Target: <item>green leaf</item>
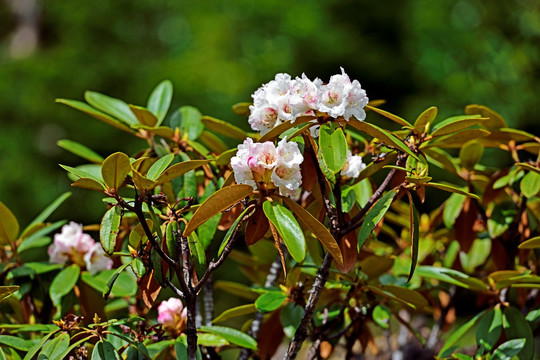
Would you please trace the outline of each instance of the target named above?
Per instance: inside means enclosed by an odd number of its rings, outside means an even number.
[[[225,321],[231,318],[232,318],[249,314],[253,313],[257,311],[255,304],[246,304],[248,305],[243,305],[232,308],[226,310],[214,319],[213,322],[214,323]]]
[[[100,241],[103,248],[105,252],[109,255],[113,253],[115,248],[117,235],[118,235],[121,221],[121,210],[120,206],[114,206],[107,211],[104,216],[101,223],[100,228]]]
[[[5,299],[15,292],[21,287],[18,286],[0,286],[0,301],[1,301]]]
[[[421,310],[426,308],[430,305],[425,298],[421,294],[414,290],[403,287],[392,285],[380,285],[374,286],[368,285],[367,288],[372,291],[387,298],[392,300],[397,301],[410,307],[416,310]]]
[[[518,309],[511,307],[507,307],[503,313],[503,325],[507,340],[518,339],[525,339],[525,343],[521,350],[517,355],[520,360],[532,360],[534,353],[534,341],[532,332],[526,320]]]
[[[388,307],[384,305],[376,305],[374,309],[373,308],[372,317],[373,321],[382,328],[384,329],[388,329],[391,316],[391,313]]]
[[[105,183],[109,188],[118,189],[123,183],[126,177],[131,170],[131,166],[129,158],[125,153],[118,152],[111,155],[104,160],[101,167],[101,171],[103,179]]]
[[[201,119],[202,122],[207,129],[234,139],[242,141],[248,137],[245,131],[233,125],[228,122],[221,120],[208,116],[203,116]]]
[[[62,297],[66,295],[73,289],[77,282],[79,278],[80,272],[80,268],[77,264],[73,264],[63,269],[63,270],[55,276],[50,286],[49,292],[51,299],[55,305],[59,305],[61,301]]]
[[[525,345],[527,339],[521,338],[517,339],[509,340],[500,345],[494,352],[490,360],[511,360],[514,356],[518,355]]]
[[[228,230],[218,250],[218,256],[221,256],[222,253],[232,236],[239,223],[249,211],[253,210],[253,206],[245,208],[242,212],[236,219],[233,224]]]
[[[269,221],[274,225],[294,260],[300,263],[305,259],[306,251],[306,242],[302,230],[292,213],[283,206],[276,202],[266,201],[263,205],[263,210]]]
[[[325,163],[330,170],[336,175],[343,167],[345,165],[347,152],[347,142],[344,134],[341,128],[335,128],[332,123],[327,123],[320,126],[319,141],[319,151],[321,151]]]
[[[147,108],[158,118],[158,122],[155,126],[159,126],[163,121],[169,109],[172,98],[173,88],[171,81],[165,80],[158,84],[149,97],[147,104]]]
[[[0,201],[0,244],[6,244],[14,242],[16,240],[20,230],[18,221],[12,212]]]
[[[477,125],[482,124],[485,118],[470,118],[460,119],[451,118],[438,124],[437,125],[431,135],[432,138],[435,138],[447,135],[456,133],[461,130]]]
[[[427,109],[417,118],[417,119],[414,124],[414,131],[419,135],[424,134],[429,128],[431,123],[433,122],[437,115],[438,109],[435,107],[431,107]]]
[[[133,132],[130,128],[120,121],[102,112],[95,109],[87,104],[83,102],[73,100],[63,99],[57,99],[56,102],[64,104],[83,112],[105,123],[128,133],[133,134]]]
[[[79,178],[87,178],[91,179],[100,184],[103,184],[103,188],[105,185],[102,178],[91,173],[83,170],[79,168],[75,168],[60,164],[59,166],[63,168],[65,170]]]
[[[158,176],[155,181],[157,186],[166,183],[175,179],[183,175],[188,172],[197,168],[211,161],[209,160],[192,160],[190,161],[184,161],[174,165],[170,167]]]
[[[60,355],[69,347],[70,337],[68,333],[62,331],[61,335],[54,338],[48,341],[43,347],[41,351],[38,356],[38,360],[55,360],[60,359]]]
[[[296,126],[303,124],[317,118],[313,116],[302,116],[298,118],[293,122],[286,121],[275,127],[260,138],[257,142],[264,142],[273,140],[286,131]]]
[[[174,158],[174,153],[170,153],[158,159],[147,171],[146,177],[151,180],[157,180],[158,177],[162,174],[172,161]]]
[[[494,129],[507,127],[506,123],[502,117],[497,113],[491,109],[485,106],[481,105],[471,104],[473,105],[468,105],[465,109],[465,113],[471,115],[475,114],[485,118],[490,118],[484,124],[487,128]]]
[[[71,186],[76,187],[87,189],[100,192],[104,192],[106,189],[105,185],[102,183],[90,178],[80,178],[75,181],[75,182],[71,184]]]
[[[520,187],[521,191],[525,197],[530,198],[536,195],[540,190],[540,174],[533,172],[528,172],[522,179],[520,183]]]
[[[189,247],[192,253],[192,256],[195,261],[195,265],[198,272],[204,273],[205,269],[206,261],[205,249],[201,241],[199,240],[196,232],[192,232],[189,236]]]
[[[115,297],[121,297],[132,296],[136,293],[138,289],[135,276],[132,273],[130,276],[129,272],[120,272],[111,291],[111,295]],[[102,271],[95,275],[93,275],[88,272],[82,272],[81,278],[84,282],[99,292],[102,293],[107,291],[107,284],[117,272],[117,270],[105,270],[107,271]]]
[[[417,155],[401,140],[392,134],[381,128],[373,124],[368,123],[364,121],[360,121],[351,118],[347,123],[359,130],[373,137],[378,139],[388,146],[392,146],[396,148],[396,149],[413,157],[420,161]]]
[[[249,106],[253,104],[252,103],[246,102],[243,102],[235,104],[232,107],[233,112],[238,115],[242,115],[247,116],[250,114]]]
[[[113,287],[119,278],[119,277],[123,272],[126,267],[130,265],[130,263],[129,262],[124,264],[115,270],[113,274],[108,281],[102,293],[105,299],[108,299],[109,295],[112,291]]]
[[[199,331],[203,332],[207,332],[219,335],[227,340],[231,343],[242,347],[250,349],[257,350],[257,343],[255,339],[248,335],[235,329],[227,327],[217,326],[200,326]]]
[[[45,335],[28,351],[23,360],[32,360],[37,353],[42,349],[44,344],[49,340],[49,338],[57,333],[56,331],[53,331]]]
[[[419,219],[418,212],[416,209],[412,200],[412,196],[408,193],[409,198],[410,216],[410,221],[411,243],[411,267],[407,281],[410,282],[414,273],[417,263],[418,259],[419,247]]]
[[[158,122],[158,118],[150,111],[143,107],[133,105],[129,105],[129,108],[131,111],[136,117],[140,123],[146,126],[152,127],[156,126]]]
[[[466,143],[461,148],[459,153],[459,157],[461,161],[461,166],[467,169],[474,169],[474,165],[479,162],[482,157],[484,150],[484,146],[481,144],[473,140]]]
[[[460,252],[459,255],[462,266],[464,270],[469,273],[473,273],[476,268],[484,263],[487,259],[491,253],[491,239],[487,237],[485,238],[481,238],[475,239],[468,253]]]
[[[519,168],[517,169],[523,169],[531,171],[535,173],[540,174],[540,168],[538,168],[527,163],[518,163],[514,164]]]
[[[283,198],[283,200],[287,205],[295,214],[302,223],[308,228],[327,250],[330,253],[337,264],[342,265],[343,263],[343,256],[339,247],[336,241],[325,226],[321,223],[310,213],[291,199],[287,198]]]
[[[484,347],[487,351],[491,351],[493,347],[498,341],[502,333],[502,312],[499,304],[493,308],[489,310],[485,316],[481,319],[476,330],[476,340],[480,347]]]
[[[134,125],[139,123],[136,117],[131,111],[129,107],[126,103],[121,100],[105,95],[95,92],[90,91],[86,91],[84,96],[86,101],[95,108],[108,114],[125,123],[129,125]]]
[[[453,193],[448,198],[444,204],[443,215],[443,222],[447,228],[452,228],[457,218],[461,212],[464,204],[467,197],[464,195]]]
[[[280,291],[269,291],[259,296],[255,302],[255,306],[258,311],[263,312],[270,312],[280,308],[285,301],[289,296]]]
[[[475,194],[470,193],[457,187],[453,185],[442,183],[428,182],[430,183],[425,183],[425,185],[445,191],[463,195],[479,200],[480,198]]]
[[[357,247],[359,252],[363,245],[377,225],[382,219],[389,208],[397,192],[396,190],[391,190],[384,195],[366,214],[362,223],[358,236],[358,243]]]
[[[466,129],[461,131],[450,134],[452,135],[438,137],[428,142],[426,142],[421,145],[421,149],[425,148],[434,147],[461,147],[465,143],[472,140],[488,136],[490,133],[489,131],[482,129]]]
[[[416,271],[416,274],[422,277],[429,279],[434,279],[445,282],[465,288],[470,290],[482,292],[482,291],[486,291],[489,289],[487,285],[479,279],[475,278],[463,273],[456,270],[439,267],[431,266],[419,266]]]
[[[71,196],[71,192],[67,192],[63,194],[62,194],[43,210],[27,227],[23,232],[23,236],[28,229],[34,225],[45,222],[50,215],[67,199]]]
[[[367,110],[371,110],[405,127],[412,127],[412,125],[404,119],[396,115],[390,113],[381,109],[377,108],[373,106],[368,105],[364,108]]]
[[[92,352],[91,360],[122,360],[112,344],[108,340],[103,339],[96,344]]]
[[[196,140],[200,136],[204,129],[204,126],[201,120],[202,115],[199,110],[191,106],[182,106],[173,115],[173,119],[171,119],[171,124],[178,124],[177,127],[179,127],[181,132],[184,139],[192,140]]]
[[[452,335],[448,338],[443,346],[440,350],[438,354],[438,358],[445,358],[449,356],[453,352],[454,346],[475,324],[479,321],[486,311],[484,310],[467,322],[454,331],[452,331]]]
[[[35,345],[34,341],[24,339],[19,337],[6,335],[0,335],[0,344],[19,350],[27,352],[28,351]]]
[[[523,249],[535,249],[540,248],[540,235],[539,237],[535,237],[521,243],[518,247],[518,248]]]
[[[98,154],[86,146],[74,141],[63,139],[65,140],[59,140],[57,143],[58,146],[82,158],[94,163],[100,164],[105,159]]]
[[[210,333],[200,333],[202,334],[198,334],[197,340],[197,344],[200,345],[210,347],[216,347],[225,346],[231,344],[226,339],[218,335]]]
[[[184,236],[188,236],[200,225],[215,215],[232,206],[246,197],[252,194],[254,188],[249,185],[242,184],[240,185],[232,185],[219,190],[203,202],[193,215],[184,231]]]

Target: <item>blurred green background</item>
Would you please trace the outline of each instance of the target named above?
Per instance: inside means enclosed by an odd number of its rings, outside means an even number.
[[[182,105],[195,105],[205,114],[246,126],[245,120],[231,113],[231,104],[251,100],[250,96],[260,84],[267,82],[279,71],[296,76],[304,72],[311,78],[319,77],[326,81],[343,66],[351,78],[359,80],[371,99],[383,98],[389,100],[384,108],[413,120],[427,106],[438,105],[441,116],[459,114],[468,103],[485,104],[502,114],[510,125],[534,132],[540,111],[538,78],[540,73],[540,4],[537,0],[484,1],[476,0],[388,0],[383,2],[343,0],[297,0],[293,2],[237,0],[192,1],[176,0],[97,0],[0,0],[0,199],[26,224],[44,207],[61,193],[70,190],[70,182],[57,164],[80,165],[81,160],[56,146],[57,140],[67,138],[86,144],[104,156],[116,151],[132,153],[146,144],[83,114],[54,102],[58,97],[82,100],[84,90],[94,90],[143,106],[152,88],[163,79],[171,79],[174,85],[173,109]],[[99,198],[85,190],[75,189],[74,194],[55,216],[85,223],[98,222],[103,210]]]

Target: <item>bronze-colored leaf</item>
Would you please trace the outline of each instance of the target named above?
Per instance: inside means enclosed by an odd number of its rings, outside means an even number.
[[[259,207],[254,214],[254,215],[249,218],[246,225],[245,234],[245,239],[248,246],[252,245],[259,241],[266,234],[269,229],[269,222],[265,215],[263,210]]]

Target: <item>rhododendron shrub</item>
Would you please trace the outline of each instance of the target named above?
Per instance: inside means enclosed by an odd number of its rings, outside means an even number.
[[[75,191],[95,191],[104,197],[98,205],[104,214],[98,224],[81,225],[68,221],[48,222],[48,218],[70,195],[63,194],[23,229],[8,207],[0,202],[0,329],[0,358],[13,359],[268,359],[272,358],[339,359],[410,356],[411,352],[425,358],[492,359],[533,359],[537,346],[540,312],[538,261],[540,242],[540,139],[532,133],[510,128],[500,114],[482,105],[467,105],[463,114],[438,120],[438,109],[432,106],[411,120],[383,111],[384,100],[369,100],[360,83],[341,70],[326,81],[281,73],[253,93],[253,103],[241,103],[232,107],[247,125],[243,128],[207,115],[188,105],[171,112],[172,84],[165,80],[154,89],[145,106],[132,105],[99,93],[86,91],[84,100],[57,100],[137,138],[146,148],[136,153],[116,152],[103,157],[77,141],[61,140],[60,145],[88,163],[64,165]],[[489,155],[507,161],[505,166],[486,166]]]

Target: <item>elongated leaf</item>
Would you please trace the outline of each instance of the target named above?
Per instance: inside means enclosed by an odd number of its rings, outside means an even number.
[[[438,358],[445,358],[451,354],[455,344],[477,323],[487,310],[484,310],[478,314],[470,320],[461,326],[456,330],[452,332],[452,335],[448,338],[443,346],[440,350],[438,354]]]
[[[364,108],[367,110],[371,110],[405,127],[412,127],[412,125],[404,119],[398,116],[373,106],[368,105]]]
[[[253,205],[250,205],[238,216],[232,225],[227,232],[218,250],[218,256],[221,256],[222,253],[232,236],[239,223],[249,211],[252,211],[254,207]]]
[[[155,180],[162,174],[172,161],[174,158],[174,153],[170,153],[166,155],[157,160],[149,169],[146,175],[147,178],[151,180]]]
[[[289,296],[280,291],[269,291],[259,296],[255,302],[255,306],[258,311],[263,312],[270,312],[275,310],[281,307],[281,306]]]
[[[534,352],[533,335],[531,329],[526,320],[519,310],[513,307],[507,307],[503,313],[503,325],[507,340],[518,339],[525,339],[525,343],[518,355],[519,360],[529,360],[533,359]]]
[[[516,163],[515,165],[519,168],[521,168],[527,170],[528,170],[537,174],[540,174],[540,169],[527,163]]]
[[[75,180],[78,178],[89,178],[105,186],[103,179],[96,175],[78,168],[75,168],[60,164],[59,166],[61,167],[65,170],[74,175],[75,175]]]
[[[47,360],[60,359],[60,355],[69,347],[70,337],[67,332],[62,332],[62,334],[48,341],[43,347],[41,351],[38,356],[38,359],[43,360]]]
[[[137,129],[143,129],[152,134],[160,136],[164,138],[171,139],[174,137],[175,131],[169,127],[165,126],[154,127],[150,127],[146,125],[139,124],[137,125],[133,125],[132,128]]]
[[[391,285],[379,285],[377,286],[367,286],[368,289],[372,291],[389,299],[400,302],[416,310],[420,310],[426,308],[429,304],[425,298],[421,294],[416,291],[407,288]]]
[[[131,263],[128,262],[117,268],[109,279],[102,293],[105,299],[107,299],[112,291],[113,288],[115,284],[118,280],[120,276],[123,272],[125,268],[131,264]],[[88,284],[92,286],[90,283]]]
[[[56,102],[64,104],[83,112],[105,123],[128,133],[133,134],[133,132],[130,128],[120,121],[102,112],[97,110],[85,103],[80,101],[64,99],[56,99]]]
[[[205,130],[201,134],[198,139],[198,141],[208,148],[212,153],[220,154],[228,150],[229,150],[229,146],[228,146],[222,141],[220,136],[216,135],[213,133]]]
[[[28,351],[23,360],[32,360],[37,353],[42,349],[44,344],[48,341],[50,337],[54,336],[57,332],[58,331],[51,331],[51,332],[44,336]]]
[[[479,162],[482,157],[484,150],[484,146],[481,144],[473,140],[468,142],[464,144],[460,150],[459,155],[462,167],[473,170],[475,166]]]
[[[444,206],[443,213],[443,222],[447,228],[452,228],[457,218],[461,212],[464,204],[467,197],[461,194],[453,193],[446,201]]]
[[[540,248],[540,235],[539,237],[535,237],[521,243],[518,247],[518,248],[523,249],[533,249]]]
[[[51,283],[49,293],[54,304],[58,306],[61,302],[62,297],[66,295],[73,289],[79,278],[80,272],[80,268],[77,264],[73,264],[63,269],[60,273],[58,273],[55,277]]]
[[[136,117],[141,124],[152,127],[156,126],[158,122],[158,119],[155,114],[154,114],[148,110],[142,107],[133,105],[129,105],[129,108],[131,111]]]
[[[20,228],[17,220],[13,213],[0,201],[0,245],[10,243],[15,241],[19,233]]]
[[[104,159],[98,154],[86,146],[74,141],[68,140],[59,140],[57,143],[58,146],[74,154],[94,163],[100,164]]]
[[[423,153],[427,158],[430,164],[434,164],[442,169],[444,169],[452,173],[457,174],[459,170],[455,159],[448,154],[448,153],[441,149],[434,147],[431,148],[423,149]]]
[[[339,247],[336,241],[325,226],[321,223],[310,213],[291,199],[287,198],[283,198],[284,203],[291,209],[302,223],[308,228],[327,250],[330,253],[338,265],[343,265],[343,256]]]
[[[125,153],[118,152],[111,155],[104,160],[101,167],[101,171],[103,179],[105,183],[109,188],[118,189],[123,183],[126,177],[131,170],[131,167],[129,158]]]
[[[435,138],[455,133],[461,130],[477,125],[481,124],[487,119],[483,118],[470,118],[466,119],[458,120],[447,123],[441,124],[436,127],[431,135],[432,138]]]
[[[21,287],[18,286],[0,286],[0,301],[1,301],[5,299],[15,292]]]
[[[359,252],[363,245],[377,225],[382,219],[389,208],[397,192],[396,190],[391,190],[384,195],[366,214],[364,218],[363,222],[359,231],[357,248]]]
[[[121,359],[114,346],[107,340],[103,339],[96,344],[93,351],[91,360],[121,360]]]
[[[526,342],[526,338],[521,338],[519,339],[509,340],[500,345],[493,353],[491,360],[511,360],[514,356],[519,354],[524,347]]]
[[[247,138],[247,133],[243,130],[233,125],[228,122],[221,120],[208,116],[204,116],[200,119],[206,128],[219,134],[224,135],[228,137],[242,141]]]
[[[247,116],[251,113],[250,112],[249,106],[253,104],[252,103],[246,102],[242,102],[240,103],[234,104],[232,107],[234,113],[238,115],[242,115]]]
[[[67,192],[63,194],[62,194],[43,210],[27,227],[23,233],[27,231],[27,229],[28,229],[34,225],[45,222],[50,215],[67,199],[71,196],[71,192]]]
[[[375,125],[362,121],[362,122],[355,119],[350,119],[347,123],[359,130],[369,135],[382,141],[385,145],[393,147],[402,152],[406,153],[420,161],[417,155],[402,141],[390,133]]]
[[[305,259],[306,251],[306,244],[302,229],[301,229],[292,213],[284,207],[276,202],[266,201],[263,205],[263,210],[270,222],[274,225],[292,257],[300,264]]]
[[[345,136],[341,128],[335,128],[332,124],[328,123],[323,125],[320,127],[319,138],[319,151],[321,151],[324,161],[328,168],[335,174],[336,174],[342,169],[345,164],[346,159],[347,143]]]
[[[145,192],[157,186],[157,183],[147,178],[137,171],[133,169],[132,171],[133,177],[133,182],[136,188],[142,192]]]
[[[232,318],[249,314],[254,313],[258,310],[257,309],[254,304],[246,304],[248,305],[243,305],[239,306],[229,309],[226,310],[218,316],[213,320],[213,323],[222,322]]]
[[[201,326],[198,331],[214,333],[224,338],[233,344],[243,347],[255,350],[257,349],[257,343],[255,339],[248,335],[235,329],[227,327],[219,326]]]
[[[6,346],[19,350],[24,351],[29,351],[34,345],[34,341],[28,340],[15,336],[4,335],[0,335],[0,344]]]
[[[436,117],[437,115],[438,109],[435,107],[431,107],[427,109],[417,118],[417,119],[414,124],[414,131],[419,135],[423,134],[425,132],[429,129],[430,125]]]
[[[488,351],[492,351],[493,347],[498,341],[502,333],[503,326],[502,323],[502,312],[499,304],[493,308],[487,312],[487,313],[480,321],[476,330],[476,340],[479,345],[484,348]]]
[[[158,120],[157,126],[159,126],[163,121],[169,109],[172,98],[173,88],[171,81],[165,80],[158,84],[152,92],[149,98],[147,103],[147,107],[153,114],[157,116]]]
[[[461,189],[449,184],[431,182],[424,184],[427,186],[433,187],[441,190],[467,196],[472,198],[479,199],[479,197],[475,194],[473,194]]]
[[[463,273],[456,270],[439,267],[431,266],[418,266],[416,272],[416,274],[427,279],[434,279],[442,281],[468,289],[475,291],[487,291],[488,287],[485,283],[478,279],[467,275]]]
[[[204,129],[204,126],[201,120],[202,115],[198,109],[194,107],[190,106],[182,106],[174,115],[177,120],[172,122],[179,123],[183,138],[189,140],[196,140],[200,136]]]
[[[465,108],[465,114],[476,114],[481,116],[485,118],[489,118],[489,120],[484,123],[484,126],[491,129],[496,129],[500,128],[507,127],[506,123],[502,117],[497,113],[491,109],[487,107],[482,105],[473,104],[469,105]]]
[[[418,212],[415,207],[410,192],[407,193],[409,199],[410,217],[410,222],[411,244],[411,269],[407,281],[410,282],[414,273],[417,263],[418,259],[419,247],[419,219]]]
[[[525,197],[530,198],[536,195],[540,190],[540,174],[532,171],[526,174],[522,179],[520,183],[520,187],[521,191]]]
[[[200,225],[215,215],[229,208],[252,193],[254,188],[249,185],[242,184],[238,185],[232,185],[219,190],[204,201],[201,205],[195,212],[189,222],[184,231],[184,236],[188,236]]]
[[[422,149],[436,146],[437,147],[460,147],[466,142],[488,136],[490,133],[489,131],[482,129],[466,129],[447,136],[442,137],[438,137],[428,142],[423,143],[421,146]]]
[[[184,161],[174,165],[170,167],[166,170],[160,175],[159,175],[155,181],[157,186],[166,183],[183,175],[188,172],[197,168],[211,161],[209,160],[192,160],[190,161]]]
[[[86,101],[92,106],[97,109],[104,112],[129,125],[133,125],[138,123],[136,116],[132,113],[128,105],[124,101],[102,94],[95,92],[90,91],[86,91],[84,96]]]
[[[119,231],[119,227],[121,222],[121,210],[119,206],[114,206],[106,212],[102,220],[100,227],[100,241],[104,250],[108,254],[112,254],[114,251],[116,243],[116,239]]]
[[[288,130],[298,125],[303,124],[317,118],[313,116],[303,116],[298,118],[293,122],[287,121],[277,126],[268,132],[259,139],[258,142],[264,142],[272,140],[276,138],[283,133]]]
[[[102,192],[106,189],[104,184],[93,179],[89,178],[80,178],[75,181],[75,182],[71,184],[71,186],[76,187],[92,190]]]

